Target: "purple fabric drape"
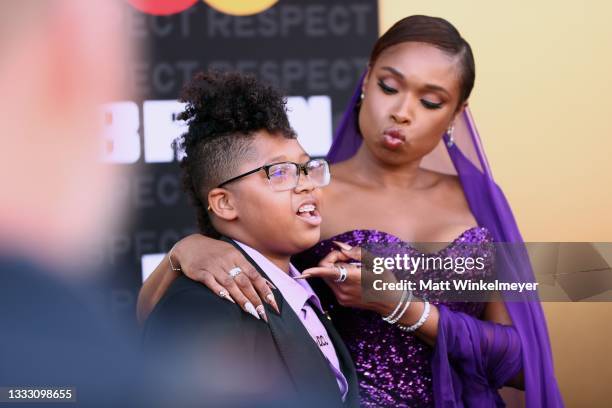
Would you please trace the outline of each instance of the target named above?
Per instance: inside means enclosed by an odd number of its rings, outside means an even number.
[[[443,305],[439,305],[439,328],[435,352],[432,361],[432,371],[434,375],[434,399],[436,407],[454,407],[458,406],[475,407],[505,406],[497,391],[522,368],[520,338],[515,327],[502,325],[486,321],[482,321],[460,312],[452,312]]]
[[[513,323],[511,327],[475,319],[465,314],[454,312],[441,305],[439,328],[432,364],[435,403],[437,407],[492,406],[503,404],[496,390],[522,368],[525,382],[525,402],[527,407],[562,407],[563,403],[554,374],[550,344],[544,316],[537,294],[525,295],[518,300],[509,293],[500,293]],[[495,270],[498,279],[510,282],[535,282],[527,253],[521,245],[523,241],[508,203],[501,190],[495,183],[479,137],[470,114],[467,108],[455,125],[454,143],[446,134],[435,152],[438,158],[424,158],[423,162],[433,163],[429,168],[443,171],[450,168],[452,173],[458,175],[471,210],[479,225],[488,228],[497,243],[515,243],[497,248]],[[363,80],[362,76],[336,133],[327,158],[332,163],[340,162],[354,156],[362,142],[357,122],[357,108]]]

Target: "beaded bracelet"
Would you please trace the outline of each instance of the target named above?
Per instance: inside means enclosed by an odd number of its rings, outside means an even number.
[[[385,321],[391,323],[391,320],[395,318],[395,316],[398,312],[399,311],[404,300],[406,296],[406,291],[405,289],[402,293],[401,299],[400,300],[393,312],[387,316],[382,318]]]
[[[420,328],[425,322],[429,316],[430,312],[430,304],[426,299],[425,302],[425,306],[422,314],[419,320],[414,324],[410,326],[406,326],[399,324],[397,324],[398,329],[399,329],[405,332],[413,332]]]

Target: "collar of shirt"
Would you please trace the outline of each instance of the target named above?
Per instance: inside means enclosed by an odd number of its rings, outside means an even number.
[[[300,316],[303,308],[307,301],[311,300],[310,304],[316,306],[323,314],[323,310],[320,301],[306,280],[301,279],[297,280],[293,278],[302,275],[291,263],[289,266],[289,275],[279,268],[257,250],[241,242],[234,240],[257,264],[266,274],[270,280],[282,294],[285,299],[295,313]]]

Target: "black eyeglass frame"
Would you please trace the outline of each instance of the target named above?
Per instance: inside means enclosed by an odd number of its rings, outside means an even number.
[[[329,164],[326,159],[320,158],[312,158],[305,163],[301,164],[289,161],[280,162],[264,165],[255,169],[249,171],[234,177],[219,184],[216,188],[221,188],[229,183],[233,182],[247,176],[255,173],[263,169],[265,171],[267,179],[270,180],[270,175],[269,171],[271,167],[281,164],[287,164],[287,163],[295,165],[297,170],[298,184],[299,182],[299,177],[302,172],[308,177],[308,172],[307,167],[311,162],[315,161],[324,162],[327,167],[329,173]]]

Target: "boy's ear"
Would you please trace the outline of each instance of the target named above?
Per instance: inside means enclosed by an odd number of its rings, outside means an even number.
[[[212,213],[216,216],[227,221],[235,220],[238,216],[238,212],[234,204],[234,198],[230,191],[223,188],[213,188],[208,195],[208,204]]]

